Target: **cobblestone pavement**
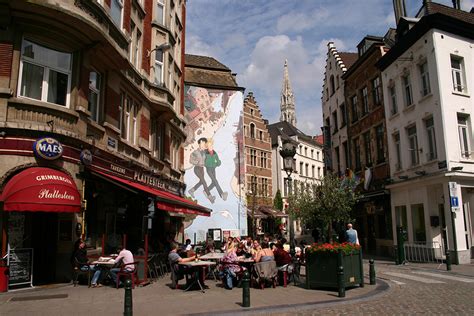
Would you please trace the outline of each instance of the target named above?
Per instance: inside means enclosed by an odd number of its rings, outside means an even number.
[[[382,265],[377,266],[377,276],[390,284],[390,290],[374,300],[369,299],[364,301],[353,302],[310,310],[304,310],[303,305],[298,312],[276,313],[272,315],[298,315],[302,316],[311,315],[408,315],[417,314],[440,315],[474,315],[474,265],[463,266],[458,272],[448,272],[431,267],[411,265],[407,266]]]

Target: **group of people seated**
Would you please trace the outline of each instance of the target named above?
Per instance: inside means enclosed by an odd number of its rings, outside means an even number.
[[[76,249],[73,254],[74,266],[82,271],[90,271],[94,274],[91,280],[91,286],[95,288],[103,285],[99,282],[103,280],[103,275],[105,270],[96,264],[91,264],[87,255],[86,243],[82,240],[78,240]],[[117,272],[123,271],[131,273],[135,270],[134,259],[132,252],[128,250],[124,247],[118,247],[117,250],[118,255],[114,256],[116,258],[112,259],[113,261],[114,267],[108,270],[108,274],[110,277],[112,282],[112,286],[115,286],[117,281]],[[123,265],[123,268],[119,266],[119,265]]]

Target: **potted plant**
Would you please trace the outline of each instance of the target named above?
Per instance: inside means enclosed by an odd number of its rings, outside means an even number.
[[[332,288],[338,288],[338,284],[337,280],[338,274],[338,267],[342,265],[344,274],[344,287],[350,287],[358,285],[363,286],[363,276],[362,253],[359,245],[345,242],[346,243],[316,243],[306,249],[306,281],[308,289],[321,287]]]

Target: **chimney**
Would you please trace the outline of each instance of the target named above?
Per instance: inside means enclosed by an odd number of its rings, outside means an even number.
[[[396,23],[397,25],[401,17],[405,17],[407,15],[406,11],[405,0],[393,0],[394,11]]]
[[[460,10],[461,8],[460,4],[460,0],[452,0],[453,6],[454,8]]]

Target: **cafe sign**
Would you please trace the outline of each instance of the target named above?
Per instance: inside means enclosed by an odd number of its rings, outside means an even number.
[[[53,138],[49,137],[44,137],[46,138],[41,138],[35,141],[33,145],[33,151],[36,157],[48,160],[55,160],[61,157],[63,153],[63,147],[61,143],[57,140]]]

